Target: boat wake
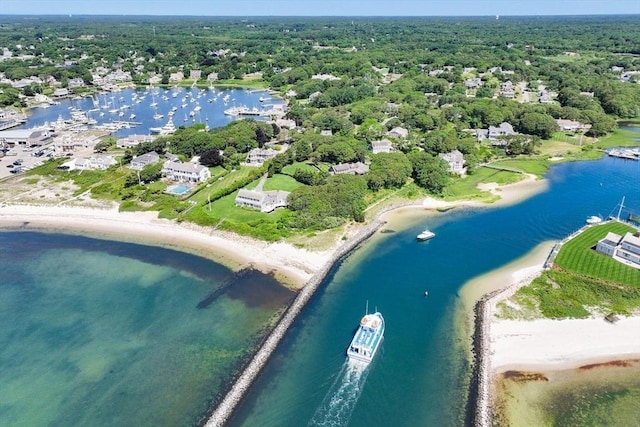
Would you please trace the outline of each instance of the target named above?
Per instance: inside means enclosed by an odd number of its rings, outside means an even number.
[[[343,365],[339,374],[324,398],[321,404],[308,424],[309,427],[334,427],[347,425],[357,402],[362,392],[369,371],[368,364],[352,360],[347,359]]]

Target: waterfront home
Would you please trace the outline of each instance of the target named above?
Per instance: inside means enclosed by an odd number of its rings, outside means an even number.
[[[256,148],[251,150],[248,154],[247,159],[247,163],[250,165],[260,166],[266,161],[271,159],[280,153],[272,148]]]
[[[53,143],[56,152],[60,152],[67,153],[86,148],[94,148],[100,141],[100,137],[93,135],[87,135],[77,134],[65,133],[55,138]]]
[[[135,170],[142,170],[146,166],[151,164],[155,164],[160,161],[160,156],[154,151],[152,151],[133,158],[130,163],[129,168]]]
[[[356,162],[352,163],[346,163],[338,164],[334,165],[329,168],[329,172],[331,175],[342,174],[362,175],[369,171],[369,166],[361,162]]]
[[[556,121],[559,127],[563,131],[574,132],[578,131],[584,133],[588,132],[591,128],[591,124],[585,124],[578,121],[563,119],[557,119]]]
[[[440,153],[439,157],[443,159],[448,163],[449,167],[449,172],[454,174],[461,175],[461,176],[466,174],[466,170],[464,156],[459,150],[455,150],[447,153]]]
[[[393,145],[390,140],[386,139],[381,139],[383,140],[376,141],[372,141],[371,144],[371,148],[373,152],[373,154],[384,153],[389,153],[393,151]]]
[[[596,247],[596,251],[612,257],[617,260],[623,262],[636,268],[640,268],[640,232],[633,234],[629,232],[622,236],[612,232],[608,232],[606,236],[597,243]]]
[[[235,205],[241,207],[246,207],[264,212],[271,212],[279,207],[287,207],[287,198],[290,193],[286,191],[277,190],[271,191],[265,191],[242,189],[240,189],[235,199]]]
[[[155,136],[147,134],[148,135],[138,134],[132,134],[134,135],[129,135],[118,139],[115,145],[119,148],[128,148],[136,146],[143,143],[152,142],[155,138]]]
[[[167,160],[164,164],[162,169],[162,173],[167,179],[178,182],[203,182],[210,178],[211,176],[209,169],[205,166],[171,160]]]

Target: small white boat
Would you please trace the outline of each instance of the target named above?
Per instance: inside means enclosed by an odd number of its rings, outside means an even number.
[[[417,235],[417,240],[423,241],[428,240],[434,237],[435,237],[435,233],[434,233],[428,229],[425,229],[424,231]]]
[[[590,216],[586,219],[586,223],[589,224],[597,224],[603,221],[603,219],[599,216]]]

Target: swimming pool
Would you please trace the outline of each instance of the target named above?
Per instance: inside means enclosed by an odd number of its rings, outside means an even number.
[[[191,191],[192,187],[187,185],[181,184],[178,184],[174,185],[168,186],[165,192],[176,195],[184,195]]]

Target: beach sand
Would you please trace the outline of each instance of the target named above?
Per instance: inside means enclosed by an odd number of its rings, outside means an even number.
[[[235,270],[250,267],[268,274],[274,274],[279,281],[295,288],[303,286],[316,271],[326,264],[334,250],[310,251],[283,242],[269,243],[210,228],[158,218],[156,212],[118,212],[117,208],[107,209],[94,209],[82,207],[69,207],[18,205],[0,206],[0,228],[11,230],[32,230],[70,233],[135,243],[151,244],[178,250],[209,258]]]

